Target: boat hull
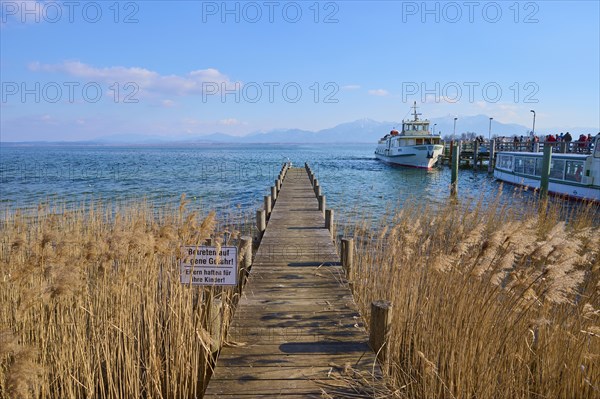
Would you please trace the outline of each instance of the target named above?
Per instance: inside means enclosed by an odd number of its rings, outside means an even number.
[[[555,195],[576,199],[583,200],[600,201],[600,187],[596,186],[588,186],[577,184],[572,184],[550,180],[548,186],[548,192]],[[512,184],[525,187],[536,190],[540,190],[541,179],[528,176],[523,176],[510,172],[494,169],[494,177],[499,180]]]
[[[430,169],[435,165],[443,151],[443,147],[439,145],[421,145],[423,146],[405,147],[401,147],[395,151],[389,151],[378,149],[375,154],[376,158],[379,160],[392,165],[397,165],[418,168]]]

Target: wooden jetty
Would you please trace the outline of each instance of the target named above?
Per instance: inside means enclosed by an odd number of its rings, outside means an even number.
[[[358,380],[379,391],[386,389],[382,379],[382,371],[370,346],[363,320],[358,312],[333,240],[333,211],[327,211],[328,230],[325,215],[326,204],[317,180],[308,167],[289,168],[282,182],[278,181],[271,196],[265,196],[265,209],[258,212],[257,221],[260,230],[266,220],[266,227],[228,333],[227,342],[219,354],[214,373],[205,392],[205,398],[242,397],[275,397],[296,398],[319,397],[325,392],[332,397],[347,397],[357,394],[356,388],[350,387],[349,379]],[[269,215],[274,196],[275,204]]]

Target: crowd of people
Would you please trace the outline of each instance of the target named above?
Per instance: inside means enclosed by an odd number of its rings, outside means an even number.
[[[543,136],[531,135],[507,137],[505,136],[495,138],[504,143],[508,143],[512,142],[516,144],[539,143],[560,143],[562,142],[567,143],[566,150],[569,152],[573,151],[576,152],[583,150],[591,149],[593,144],[594,138],[591,134],[580,134],[577,140],[573,140],[572,135],[568,132],[565,133],[542,135]],[[600,135],[599,131],[598,135]]]

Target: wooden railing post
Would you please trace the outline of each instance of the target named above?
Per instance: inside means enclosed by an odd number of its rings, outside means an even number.
[[[548,145],[547,147],[545,144],[544,148],[541,173],[540,190],[541,197],[545,199],[548,193],[549,179],[550,171],[551,167],[552,151],[552,147]]]
[[[495,157],[495,147],[496,143],[495,139],[492,139],[490,143],[489,151],[488,174],[492,174],[494,169]]]
[[[266,195],[268,196],[264,196],[264,209],[266,213],[266,218],[268,219],[271,213],[272,205],[272,200],[270,195]]]
[[[252,264],[252,238],[247,236],[243,236],[240,241],[239,252],[241,256],[241,261],[239,269],[238,278],[238,285],[240,289],[244,286]]]
[[[458,173],[460,158],[460,140],[457,145],[453,141],[452,155],[451,178],[451,195],[456,195],[458,190]]]
[[[277,199],[277,190],[276,186],[271,186],[271,196],[274,203]]]
[[[324,213],[325,213],[326,207],[326,196],[324,195],[320,195],[318,197],[318,201],[319,207],[318,209]]]
[[[341,258],[342,266],[345,270],[347,279],[350,281],[352,280],[353,258],[354,252],[354,245],[353,238],[342,238],[341,243]]]
[[[334,237],[334,210],[332,209],[327,209],[325,212],[325,226],[329,231],[332,238]]]
[[[221,299],[216,298],[212,298],[210,305],[209,312],[209,317],[208,324],[210,335],[210,342],[211,352],[214,354],[219,351],[221,344],[222,339],[223,323],[223,303]]]
[[[261,209],[256,211],[256,224],[259,234],[258,240],[259,239],[260,240],[266,229],[266,211],[263,209]]]
[[[388,301],[379,300],[371,303],[371,313],[369,335],[369,345],[376,354],[383,367],[381,367],[389,373],[390,356],[389,355],[389,336],[392,319],[392,304]]]

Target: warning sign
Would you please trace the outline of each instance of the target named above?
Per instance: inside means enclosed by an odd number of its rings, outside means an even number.
[[[180,280],[182,284],[229,286],[237,284],[237,247],[221,247],[218,252],[216,247],[204,246],[186,246],[181,248],[183,255],[180,264]]]

